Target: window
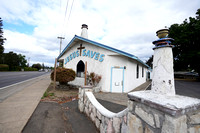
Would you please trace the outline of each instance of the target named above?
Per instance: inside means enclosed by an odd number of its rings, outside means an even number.
[[[142,77],[144,77],[144,68],[142,66]]]
[[[139,65],[137,63],[136,72],[136,78],[139,78]]]

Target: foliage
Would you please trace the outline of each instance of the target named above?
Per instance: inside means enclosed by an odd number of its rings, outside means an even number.
[[[87,84],[95,86],[97,86],[100,81],[102,78],[100,75],[96,74],[93,72],[89,73],[91,74],[87,74],[87,81],[88,83]]]
[[[47,91],[45,91],[42,98],[43,99],[46,97],[52,96],[56,95],[54,93],[50,93]]]
[[[186,70],[194,70],[200,74],[200,31],[200,9],[198,9],[196,15],[197,15],[196,18],[194,18],[190,17],[188,21],[187,19],[181,24],[173,24],[169,29],[169,37],[170,37],[176,40],[173,43],[174,47],[175,46],[173,50],[174,62],[174,67],[175,71]]]
[[[37,68],[35,69],[40,70],[42,68],[41,64],[37,63],[38,64],[34,64],[33,63],[32,68]]]
[[[9,71],[9,66],[6,64],[0,64],[0,71]]]
[[[10,53],[3,53],[0,61],[0,64],[7,64],[9,67],[9,71],[20,71],[22,67],[23,68],[26,67],[27,60],[26,62],[25,56],[21,55],[22,54],[17,54],[13,52],[8,52]]]
[[[36,68],[28,67],[24,67],[24,71],[38,71]]]
[[[61,84],[67,84],[69,82],[74,80],[75,79],[75,75],[76,75],[74,70],[65,68],[57,68],[56,71],[56,81],[57,81]],[[51,80],[54,80],[54,70],[51,74]]]
[[[153,55],[150,57],[149,58],[146,62],[146,64],[152,68],[153,68]]]
[[[1,57],[4,51],[4,47],[3,46],[5,38],[3,36],[3,27],[2,29],[3,24],[2,21],[3,21],[0,16],[0,57]]]

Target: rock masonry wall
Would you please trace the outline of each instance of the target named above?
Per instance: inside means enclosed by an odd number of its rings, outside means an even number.
[[[195,112],[190,112],[186,114],[178,116],[172,116],[156,109],[140,103],[138,102],[129,100],[128,103],[129,112],[128,113],[128,118],[127,122],[128,130],[131,133],[200,133],[200,110],[196,110]]]
[[[128,108],[118,113],[115,113],[111,112],[98,103],[97,102],[99,101],[95,101],[94,95],[92,93],[92,89],[81,89],[80,87],[79,92],[79,98],[78,107],[80,111],[80,112],[84,113],[93,121],[96,126],[100,131],[100,133],[127,133],[127,120]]]
[[[128,108],[121,112],[117,113],[115,113],[111,112],[98,103],[96,103],[94,96],[92,93],[92,89],[83,88],[79,88],[79,98],[78,107],[80,111],[80,112],[84,113],[93,121],[96,126],[100,131],[100,133],[200,133],[200,110],[198,109],[194,112],[190,112],[183,115],[177,116],[172,116],[161,111],[157,109],[136,101],[129,100],[128,103]]]

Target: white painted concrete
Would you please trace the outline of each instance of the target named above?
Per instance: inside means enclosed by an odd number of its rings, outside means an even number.
[[[81,37],[88,38],[87,28],[82,28]]]
[[[95,57],[92,58],[87,56],[83,56],[83,52],[82,51],[82,56],[79,56],[74,58],[68,62],[66,64],[66,58],[70,56],[72,53],[76,52],[78,47],[80,47],[80,42],[78,42],[75,44],[69,49],[66,52],[60,59],[64,59],[64,67],[69,68],[71,68],[76,71],[77,69],[77,64],[81,59],[84,63],[87,62],[87,70],[89,73],[94,72],[102,76],[102,78],[99,84],[102,88],[102,91],[107,92],[117,92],[117,90],[111,89],[111,68],[114,67],[124,67],[125,65],[126,69],[124,71],[124,92],[128,92],[132,90],[143,83],[146,82],[146,76],[147,68],[137,61],[133,59],[131,59],[125,56],[120,55],[116,53],[100,47],[93,45],[88,43],[82,42],[82,47],[85,47],[87,54],[88,50],[98,53],[99,53],[99,58],[100,60],[100,56],[104,54],[103,60],[101,63],[99,60],[95,60]],[[139,65],[139,78],[136,78],[136,70],[137,62]],[[142,78],[142,66],[144,69],[144,75]]]
[[[194,98],[183,96],[178,95],[172,96],[168,96],[164,94],[157,94],[153,92],[150,90],[148,91],[144,91],[132,92],[128,94],[128,95],[143,99],[143,100],[147,100],[160,105],[167,107],[171,109],[183,109],[191,107],[194,107],[194,105],[200,105],[200,99]]]
[[[174,78],[173,64],[173,60],[172,47],[164,47],[160,48],[154,49],[153,68],[152,83],[152,89],[151,87],[152,92],[159,94],[174,95],[175,95]]]
[[[92,92],[85,92],[85,93],[87,96],[89,100],[96,109],[104,116],[110,118],[116,117],[120,117],[127,113],[128,112],[128,108],[125,109],[117,113],[112,112],[107,109],[98,102],[94,96]]]

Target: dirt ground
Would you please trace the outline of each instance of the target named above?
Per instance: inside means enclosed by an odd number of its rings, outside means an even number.
[[[56,88],[54,90],[53,83],[52,81],[47,89],[42,98],[41,101],[52,101],[60,103],[63,103],[71,101],[78,99],[78,88],[76,86],[68,85],[62,85],[56,84]]]

